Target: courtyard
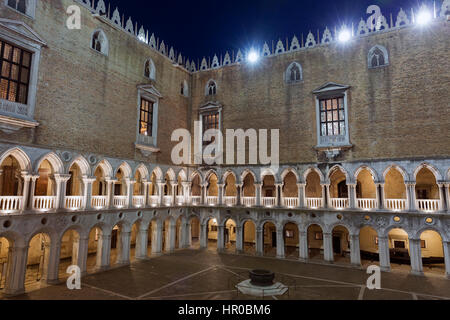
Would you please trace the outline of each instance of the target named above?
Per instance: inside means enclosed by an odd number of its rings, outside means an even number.
[[[390,273],[382,273],[381,290],[370,290],[365,287],[368,276],[364,270],[338,265],[333,266],[322,263],[302,263],[290,260],[279,260],[272,258],[230,254],[219,254],[211,248],[207,250],[178,250],[172,254],[154,257],[147,260],[134,261],[131,265],[115,267],[104,273],[92,273],[82,278],[82,290],[68,290],[64,279],[57,285],[40,287],[12,299],[21,300],[247,300],[256,298],[239,294],[235,288],[236,284],[248,278],[248,271],[252,269],[268,269],[276,272],[276,279],[289,287],[288,293],[280,297],[263,297],[267,300],[277,299],[308,300],[445,300],[450,299],[449,279],[431,274],[423,276],[414,276],[399,268]]]

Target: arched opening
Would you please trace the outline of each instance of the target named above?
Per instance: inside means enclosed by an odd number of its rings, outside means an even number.
[[[103,232],[101,228],[97,227],[93,227],[89,234],[88,246],[87,269],[88,272],[93,272],[101,268],[102,258],[102,240]]]
[[[166,174],[165,178],[164,193],[164,205],[167,206],[171,206],[173,203],[173,186],[174,182],[169,174]]]
[[[266,222],[263,228],[264,232],[263,237],[263,241],[264,255],[267,256],[275,257],[277,253],[276,251],[277,245],[277,232],[275,224],[271,222]]]
[[[418,173],[417,172],[415,189],[416,193],[416,208],[421,211],[428,212],[434,212],[440,210],[440,194],[439,187],[436,182],[436,178],[432,171],[424,166]]]
[[[141,240],[139,239],[138,238],[140,224],[143,222],[138,221],[132,225],[130,237],[130,262],[134,262],[138,256],[138,251],[137,253],[138,246],[137,242]]]
[[[113,266],[120,263],[121,256],[120,258],[121,253],[122,239],[121,240],[122,232],[122,226],[118,224],[113,227],[111,234],[111,244],[110,249],[111,247],[110,256],[110,265]]]
[[[148,232],[148,256],[156,255],[160,253],[159,248],[159,241],[161,244],[161,250],[162,248],[162,234],[158,236],[158,223],[155,218],[150,222]]]
[[[107,207],[108,203],[108,199],[107,195],[108,193],[105,173],[101,166],[98,166],[94,172],[95,180],[92,186],[92,207],[95,209],[102,209]]]
[[[247,172],[243,179],[242,193],[242,205],[246,206],[247,207],[251,207],[256,205],[256,189],[254,176],[251,173]]]
[[[106,55],[108,55],[108,40],[105,34],[102,30],[98,30],[93,33],[92,38],[91,44],[91,48],[97,51]]]
[[[441,235],[437,232],[433,230],[425,230],[420,237],[420,244],[423,269],[425,273],[444,275],[446,274],[446,267],[445,263],[443,241]]]
[[[54,169],[50,162],[46,159],[41,162],[38,170],[39,178],[36,180],[35,191],[33,202],[33,208],[39,210],[43,211],[47,211],[56,208],[56,183],[54,179]]]
[[[322,208],[324,204],[323,203],[323,196],[322,192],[321,179],[319,174],[315,170],[311,170],[306,177],[305,195],[306,199],[306,205],[308,208],[315,209]]]
[[[290,222],[286,224],[285,224],[283,232],[284,241],[285,249],[285,257],[288,258],[298,259],[299,257],[299,240],[300,242],[299,235],[298,226],[294,223]]]
[[[201,202],[202,190],[201,183],[201,179],[199,175],[199,174],[196,173],[193,178],[192,180],[191,189],[191,203],[194,205],[199,205]]]
[[[211,206],[219,205],[218,204],[218,195],[219,191],[218,184],[218,178],[216,174],[212,173],[209,177],[208,181],[207,190],[207,204]]]
[[[362,169],[359,173],[357,177],[356,193],[357,201],[357,207],[364,210],[373,210],[378,208],[377,193],[375,182],[371,172],[367,169]]]
[[[217,219],[213,218],[212,218],[208,220],[207,229],[207,238],[208,244],[207,248],[214,251],[217,250],[217,244],[219,228]]]
[[[330,175],[330,185],[329,189],[330,195],[329,194],[330,200],[330,204],[332,208],[337,209],[346,209],[349,205],[349,193],[345,173],[339,168],[335,168]]]
[[[154,207],[158,206],[159,202],[158,189],[157,181],[157,177],[155,173],[153,172],[151,176],[151,183],[149,187],[149,201],[150,205]]]
[[[379,265],[379,243],[377,231],[371,227],[365,225],[360,231],[359,239],[360,245],[361,265],[366,268],[371,265]]]
[[[60,257],[59,266],[59,279],[63,279],[69,276],[66,272],[68,267],[72,265],[79,265],[78,258],[79,254],[80,240],[80,236],[77,231],[72,229],[65,232],[61,239]]]
[[[348,229],[343,226],[336,226],[332,232],[332,242],[334,258],[334,262],[346,263],[350,264],[350,237]]]
[[[25,279],[25,288],[27,291],[39,288],[41,284],[44,284],[46,282],[48,275],[49,260],[50,252],[50,238],[48,234],[42,233],[38,233],[30,240],[29,244],[27,260],[27,265]]]
[[[265,175],[262,180],[263,181],[262,186],[262,205],[266,207],[273,207],[277,205],[277,192],[275,184],[275,178],[274,176],[270,174],[271,175]]]
[[[162,247],[165,252],[172,252],[175,248],[175,241],[172,241],[171,239],[173,235],[172,236],[172,231],[175,232],[175,231],[172,226],[176,222],[172,217],[168,217],[164,222],[163,226],[163,230],[162,241],[163,239]],[[175,239],[176,238],[172,239],[175,240]]]
[[[230,173],[226,176],[224,190],[224,201],[225,205],[230,206],[235,206],[237,203],[237,193],[238,191],[236,185],[236,178],[234,174]]]
[[[135,207],[139,208],[145,206],[145,188],[146,186],[143,180],[144,180],[145,177],[143,177],[140,171],[141,170],[137,170],[134,177],[135,182],[133,188],[133,207]]]
[[[322,228],[318,225],[311,225],[308,229],[308,243],[309,259],[322,260],[324,260],[323,233],[323,232]]]
[[[0,210],[5,213],[18,211],[21,210],[22,206],[23,187],[24,183],[21,172],[21,168],[19,163],[14,156],[7,156],[0,166]]]
[[[225,222],[224,233],[224,249],[229,252],[233,252],[232,253],[236,252],[236,236],[237,234],[236,223],[233,219],[229,219]]]
[[[177,184],[175,189],[176,199],[176,205],[180,206],[184,204],[184,195],[183,180],[181,176],[182,175],[178,175],[177,180]]]
[[[282,196],[283,202],[283,206],[290,208],[295,208],[299,206],[298,197],[298,193],[297,178],[295,174],[291,171],[289,171],[285,176],[283,180]]]
[[[79,210],[83,208],[84,197],[83,196],[83,175],[78,163],[73,163],[69,170],[70,177],[66,184],[65,208],[72,210]]]
[[[190,247],[194,249],[199,249],[200,247],[200,220],[195,216],[190,219],[190,230],[191,242]]]
[[[114,184],[114,207],[117,208],[122,208],[126,207],[128,198],[127,195],[127,184],[126,179],[127,177],[125,173],[122,168],[119,168],[115,176],[116,180]]]
[[[256,227],[254,222],[250,220],[247,220],[243,225],[243,245],[244,253],[250,254],[254,255],[256,252]]]
[[[216,95],[217,91],[217,86],[215,82],[216,81],[210,80],[207,85],[206,90],[206,94],[207,96]]]
[[[395,168],[391,167],[385,176],[384,195],[385,195],[384,206],[387,209],[394,211],[399,211],[406,210],[407,204],[406,188],[404,179],[403,175]]]
[[[390,231],[388,235],[390,255],[391,268],[396,270],[409,271],[411,270],[410,266],[411,264],[409,246],[409,239],[408,234],[404,230],[399,228],[395,228]]]
[[[11,248],[13,244],[13,242],[8,239],[4,237],[0,237],[0,290],[4,289],[7,282],[8,272],[8,266],[9,262],[10,252],[9,248]]]

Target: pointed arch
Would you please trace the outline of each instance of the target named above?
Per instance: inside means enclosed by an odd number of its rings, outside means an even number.
[[[307,180],[308,175],[313,172],[317,173],[319,175],[321,183],[325,181],[325,178],[323,174],[320,169],[319,169],[315,167],[310,167],[304,172],[303,177],[303,181],[306,182]]]
[[[222,182],[225,183],[229,175],[233,175],[235,179],[235,181],[237,181],[237,177],[235,173],[232,170],[228,170],[223,174],[222,178]]]
[[[190,178],[191,183],[195,178],[197,176],[198,176],[201,184],[202,184],[204,180],[203,175],[197,170],[195,170],[191,173]]]
[[[144,179],[148,180],[149,178],[149,173],[148,169],[145,165],[141,163],[136,168],[133,176],[135,176],[137,172],[139,172],[141,176],[142,179]]]
[[[379,178],[377,173],[374,169],[367,165],[362,165],[355,171],[354,176],[354,180],[357,181],[359,174],[364,170],[366,170],[370,172],[372,176],[374,183],[379,182]]]
[[[173,169],[171,168],[170,167],[167,171],[165,176],[169,176],[170,181],[176,181],[177,179],[176,175]]]
[[[91,173],[90,166],[88,162],[84,157],[80,155],[81,156],[76,157],[69,165],[68,167],[68,171],[70,171],[70,168],[75,164],[77,164],[80,169],[82,174],[85,175],[89,176]]]
[[[150,58],[148,58],[144,63],[144,77],[149,78],[147,79],[155,80],[156,78],[156,70],[155,65],[152,59]]]
[[[288,83],[294,83],[301,82],[303,79],[303,72],[301,64],[297,62],[292,62],[287,68],[285,74],[285,82]]]
[[[185,169],[181,169],[181,171],[180,169],[177,175],[178,178],[181,178],[181,181],[187,181],[187,175]]]
[[[109,42],[107,37],[105,33],[102,29],[97,29],[92,33],[91,38],[91,48],[107,56],[109,52]]]
[[[340,165],[335,165],[328,171],[327,176],[327,177],[329,181],[331,177],[336,170],[340,170],[345,176],[348,182],[350,181],[350,177],[347,171]]]
[[[209,96],[216,95],[217,93],[218,88],[217,83],[215,80],[211,79],[207,82],[205,89],[205,96]]]
[[[404,182],[405,182],[409,181],[409,177],[405,169],[404,169],[398,165],[394,164],[390,164],[383,172],[383,180],[385,181],[387,175],[391,169],[395,169],[396,170],[403,176]]]
[[[101,160],[94,169],[93,172],[95,173],[96,169],[100,167],[102,170],[105,177],[112,177],[113,171],[111,164],[105,159]]]
[[[63,163],[59,157],[53,152],[50,152],[40,158],[36,163],[36,164],[34,168],[34,172],[38,172],[41,165],[44,160],[46,160],[52,165],[54,172],[55,173],[62,174],[64,171],[64,167]]]
[[[155,174],[157,180],[161,180],[165,177],[163,177],[163,172],[160,167],[155,167],[157,168],[154,168],[151,174],[151,175]]]
[[[380,45],[375,45],[369,50],[368,55],[368,64],[369,68],[375,68],[387,66],[389,65],[389,57],[387,49],[384,46]]]
[[[248,169],[246,169],[242,172],[241,177],[241,184],[243,184],[246,177],[250,174],[253,178],[253,179],[256,184],[258,180],[255,174],[252,170]]]
[[[31,161],[27,154],[21,148],[17,147],[15,147],[15,148],[7,150],[1,154],[0,159],[0,166],[6,158],[10,156],[12,156],[19,163],[21,171],[30,171],[31,169]]]
[[[415,169],[414,174],[414,180],[417,180],[417,176],[420,171],[425,168],[432,172],[436,180],[436,182],[442,180],[442,177],[439,171],[433,165],[426,163],[422,163]]]
[[[265,176],[270,176],[271,174],[274,178],[275,182],[279,181],[278,180],[278,177],[274,171],[270,168],[264,168],[261,172],[260,177],[261,181],[263,181]]]
[[[297,170],[291,167],[284,169],[282,173],[281,174],[281,179],[283,182],[285,178],[289,173],[293,173],[295,176],[298,184],[299,181],[300,183],[300,178],[298,174]]]
[[[219,175],[218,174],[214,169],[210,169],[205,175],[205,181],[208,182],[209,182],[210,179],[213,174],[218,178],[216,179],[219,179]]]
[[[122,163],[115,171],[115,176],[119,170],[120,169],[122,169],[123,175],[124,173],[124,178],[131,178],[132,172],[132,170],[130,166],[127,162],[122,162]]]

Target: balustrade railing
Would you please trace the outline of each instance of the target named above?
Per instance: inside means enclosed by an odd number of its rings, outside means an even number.
[[[251,207],[256,205],[256,197],[242,197],[242,204],[247,207]]]
[[[194,205],[200,205],[201,203],[201,196],[191,196],[191,204]]]
[[[349,204],[348,198],[332,198],[330,199],[332,208],[334,208],[339,210],[344,209],[348,207],[348,202]]]
[[[377,199],[369,198],[358,198],[357,201],[357,208],[364,210],[374,210],[378,208]]]
[[[127,202],[128,196],[114,196],[113,200],[113,204],[115,208],[123,208],[127,206]]]
[[[145,196],[143,195],[137,195],[133,196],[133,206],[138,208],[146,206],[145,205]]]
[[[237,204],[237,197],[233,196],[224,196],[224,204],[227,206],[236,206]]]
[[[391,210],[394,211],[401,211],[406,210],[406,206],[407,200],[405,199],[385,199],[384,204],[385,209]]]
[[[276,200],[278,200],[274,197],[263,197],[262,200],[262,205],[266,207],[274,207],[276,204]]]
[[[218,205],[218,197],[216,196],[207,196],[207,205],[213,206]]]
[[[168,196],[164,196],[163,199],[165,207],[166,206],[172,206],[173,202],[172,204],[173,200],[173,196],[169,195]]]
[[[56,196],[34,196],[33,199],[33,209],[40,210],[51,210],[56,208]]]
[[[22,201],[23,196],[1,196],[0,199],[0,210],[5,213],[18,211],[21,209]]]
[[[92,208],[97,209],[97,210],[106,208],[108,204],[108,196],[92,196],[91,204]]]
[[[71,210],[79,210],[83,209],[84,205],[84,197],[82,196],[66,196],[65,199],[65,208]]]
[[[440,200],[438,199],[431,199],[425,200],[419,199],[421,200],[416,200],[416,209],[420,211],[431,212],[441,211],[440,210]]]
[[[322,208],[323,206],[323,198],[313,198],[307,197],[306,200],[306,204],[307,208],[315,209]]]
[[[285,197],[281,200],[283,200],[283,206],[286,207],[291,208],[295,208],[299,206],[299,199],[296,197]]]
[[[158,206],[159,202],[159,196],[157,195],[153,195],[149,196],[149,205],[154,207]]]
[[[185,203],[185,199],[183,195],[177,195],[176,198],[176,204],[180,206],[184,204]]]

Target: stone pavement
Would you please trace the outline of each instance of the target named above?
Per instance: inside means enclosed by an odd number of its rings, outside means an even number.
[[[72,291],[67,289],[65,282],[58,285],[45,287],[10,299],[27,300],[106,300],[114,299],[127,300],[234,300],[257,299],[236,293],[235,284],[246,279],[250,269],[268,269],[277,273],[277,280],[290,287],[288,294],[281,297],[265,297],[265,299],[326,300],[385,300],[450,299],[450,281],[443,277],[431,276],[413,276],[406,272],[396,271],[389,273],[382,273],[382,290],[370,290],[365,287],[368,276],[364,270],[341,266],[332,266],[320,263],[305,264],[296,261],[229,254],[219,254],[210,250],[179,250],[172,254],[156,257],[143,261],[137,261],[127,266],[117,267],[106,272],[88,275],[82,279],[82,289]]]

